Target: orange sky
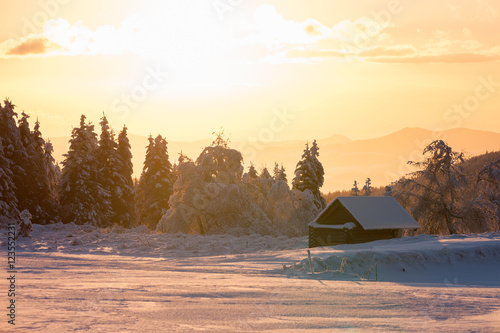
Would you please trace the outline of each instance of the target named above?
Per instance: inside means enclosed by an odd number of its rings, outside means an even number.
[[[376,137],[407,127],[442,128],[465,127],[500,132],[500,2],[492,0],[449,1],[413,0],[368,1],[284,0],[280,1],[218,0],[135,1],[131,0],[31,0],[19,2],[0,0],[0,95],[10,97],[19,109],[39,117],[46,137],[67,136],[83,112],[96,123],[104,110],[116,130],[126,123],[131,133],[144,135],[161,133],[169,140],[195,140],[209,137],[222,126],[235,142],[261,136],[261,141],[294,139],[307,140],[341,134],[354,138]]]

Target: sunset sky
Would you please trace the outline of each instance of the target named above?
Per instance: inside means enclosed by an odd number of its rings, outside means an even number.
[[[1,0],[0,22],[0,96],[10,98],[21,109],[41,120],[44,137],[68,136],[83,112],[96,124],[104,111],[116,130],[126,123],[131,133],[142,135],[162,133],[169,140],[192,141],[209,137],[222,126],[234,142],[260,136],[265,140],[308,140],[342,134],[357,139],[381,136],[405,127],[421,127],[429,129],[463,127],[500,132],[500,2],[492,0],[421,1],[411,0],[357,1],[321,0],[197,0],[158,1],[112,0],[29,0],[16,2]]]

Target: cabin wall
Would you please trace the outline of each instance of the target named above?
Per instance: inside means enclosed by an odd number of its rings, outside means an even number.
[[[352,230],[342,229],[314,228],[309,225],[309,247],[330,246],[344,244],[364,243],[379,240],[395,238],[400,238],[402,233],[399,229],[368,230],[365,230],[360,228],[356,228]]]

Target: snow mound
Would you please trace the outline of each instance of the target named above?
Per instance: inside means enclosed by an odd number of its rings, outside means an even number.
[[[428,282],[459,281],[459,283],[471,283],[485,285],[500,285],[500,232],[477,235],[434,236],[422,235],[415,237],[379,241],[370,243],[339,246],[313,249],[311,261],[307,258],[289,267],[285,267],[287,272],[294,276],[313,277],[338,280],[369,280],[403,282]],[[311,275],[311,266],[313,271]]]
[[[230,254],[237,254],[296,249],[307,247],[307,237],[299,237],[291,238],[284,236],[262,236],[258,234],[239,236],[225,234],[217,235],[187,235],[182,233],[172,234],[157,233],[144,226],[128,229],[116,226],[107,228],[101,228],[90,225],[82,225],[57,223],[48,225],[33,224],[34,231],[31,238],[22,238],[16,243],[18,251],[78,253],[89,254],[109,254],[148,257],[183,257],[214,256]],[[5,228],[2,233],[8,233]],[[6,245],[2,241],[1,246]]]

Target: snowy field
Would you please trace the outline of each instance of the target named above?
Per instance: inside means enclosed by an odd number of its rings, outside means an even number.
[[[16,330],[6,323],[7,296],[2,298],[3,317],[0,332],[170,332],[243,332],[247,331],[302,332],[500,332],[500,233],[444,237],[422,236],[361,244],[311,249],[312,261],[307,260],[307,238],[272,237],[255,235],[238,237],[226,235],[208,236],[167,235],[151,233],[146,228],[126,229],[98,229],[91,226],[60,225],[34,226],[33,239],[17,240],[16,309]],[[0,289],[8,291],[7,273],[5,269]],[[7,235],[3,228],[1,247],[5,254]]]

